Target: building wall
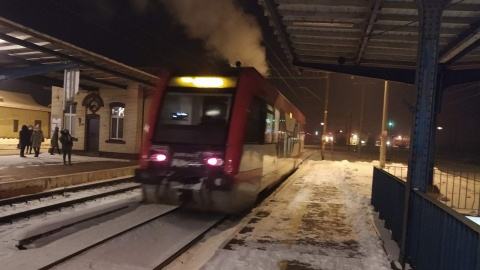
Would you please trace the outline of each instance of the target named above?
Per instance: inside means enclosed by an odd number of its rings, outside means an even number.
[[[41,128],[44,132],[47,138],[46,132],[47,133],[50,117],[48,111],[40,111],[24,109],[4,107],[0,107],[0,138],[18,138],[22,125],[33,126],[36,120],[41,120]],[[14,133],[14,120],[18,120],[18,131]]]
[[[97,92],[102,99],[104,104],[95,114],[99,115],[99,152],[123,153],[128,154],[136,154],[140,153],[142,136],[142,124],[145,122],[144,117],[148,116],[148,110],[143,111],[144,97],[143,90],[137,85],[129,85],[128,90],[108,88],[102,88]],[[74,144],[73,150],[86,150],[86,137],[87,119],[88,115],[93,113],[86,107],[81,104],[90,92],[81,89],[75,96],[73,100],[77,103],[76,110],[75,132],[74,136],[77,140]],[[110,140],[110,131],[111,117],[110,104],[114,102],[119,102],[125,104],[125,111],[123,135],[123,140]],[[62,106],[63,96],[63,88],[52,87],[52,119],[58,118],[62,119],[63,126],[63,110]]]

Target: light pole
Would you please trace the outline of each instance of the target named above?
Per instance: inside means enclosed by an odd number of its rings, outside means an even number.
[[[387,129],[386,131],[387,120],[388,102],[389,82],[385,80],[384,87],[384,99],[383,108],[382,125],[381,142],[380,151],[379,164],[381,168],[385,168],[386,156],[386,149]]]
[[[324,160],[325,156],[326,135],[327,130],[328,110],[328,100],[330,84],[330,78],[329,73],[327,73],[326,80],[326,88],[324,116],[323,126],[322,139],[322,150],[321,152],[322,160]]]
[[[363,84],[362,86],[362,90],[361,107],[360,113],[359,130],[359,135],[358,152],[358,158],[360,158],[361,154],[361,143],[362,131],[362,127],[364,108],[364,102],[365,88],[365,84]]]

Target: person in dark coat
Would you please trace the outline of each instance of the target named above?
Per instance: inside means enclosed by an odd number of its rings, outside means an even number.
[[[68,157],[68,164],[71,165],[71,155],[73,144],[73,140],[70,134],[68,129],[64,129],[61,131],[60,142],[62,145],[63,159],[64,165],[67,165],[66,160],[67,155]]]
[[[26,145],[26,153],[28,154],[32,154],[32,145],[30,139],[29,139],[28,143]],[[28,129],[29,138],[31,138],[33,133],[33,127],[34,126],[30,125],[29,124]]]
[[[25,154],[25,149],[30,142],[30,134],[27,126],[25,125],[23,125],[20,132],[19,133],[20,154],[20,157],[27,157],[23,154]]]
[[[59,127],[55,127],[55,129],[50,141],[51,145],[50,150],[49,148],[49,153],[52,155],[54,155],[54,152],[56,148],[59,155],[60,153],[59,142]]]

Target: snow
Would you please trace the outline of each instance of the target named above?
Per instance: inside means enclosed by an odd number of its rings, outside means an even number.
[[[379,162],[320,161],[319,155],[315,154],[312,159],[306,162],[268,198],[241,220],[230,219],[209,233],[197,244],[166,267],[174,270],[215,269],[285,269],[299,267],[306,269],[354,269],[373,270],[390,269],[390,261],[397,258],[387,256],[384,244],[373,224],[376,216],[370,204],[371,187],[373,168]],[[38,260],[38,256],[56,254],[55,247],[65,249],[68,243],[73,246],[82,243],[81,239],[66,241],[58,238],[48,245],[48,251],[42,247],[34,249],[36,256],[30,256],[24,251],[8,249],[12,234],[34,224],[46,222],[48,217],[37,217],[10,225],[0,225],[0,238],[3,243],[0,247],[0,256],[3,260],[17,258],[22,260],[25,265],[31,265],[29,261]],[[135,245],[135,253],[152,252],[149,243],[143,245]],[[128,265],[115,265],[116,269],[139,269]],[[111,201],[98,201],[92,208]],[[122,241],[116,241],[117,245],[129,245]],[[158,235],[168,233],[164,231],[158,231]],[[99,262],[98,267],[102,268]]]
[[[230,228],[219,228],[215,234],[193,248],[167,267],[174,270],[189,269],[285,269],[290,266],[300,266],[306,269],[390,269],[390,262],[383,245],[373,225],[374,214],[370,205],[370,198],[373,167],[378,162],[318,161],[308,161],[272,196],[255,209],[237,225]]]
[[[39,158],[36,158],[31,155],[27,155],[27,158],[21,158],[16,155],[15,156],[7,155],[0,155],[0,174],[6,177],[8,173],[8,168],[14,167],[19,168],[30,168],[34,166],[49,166],[63,164],[63,155],[51,155],[47,153],[41,153]],[[72,155],[72,163],[92,162],[101,161],[129,162],[129,160],[122,159],[118,159],[99,157],[95,157],[76,155]]]

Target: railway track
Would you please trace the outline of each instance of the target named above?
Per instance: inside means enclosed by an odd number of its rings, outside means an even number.
[[[18,219],[27,218],[35,215],[39,215],[50,211],[54,211],[69,207],[89,201],[97,200],[97,199],[130,191],[140,188],[140,185],[132,182],[132,178],[119,179],[59,189],[30,195],[26,195],[8,199],[0,200],[0,212],[5,213],[0,215],[0,224],[11,223]]]
[[[13,236],[12,242],[17,246],[22,246],[24,250],[18,250],[2,262],[2,269],[76,269],[95,268],[102,269],[108,266],[109,269],[138,269],[161,269],[180,255],[224,219],[226,215],[200,213],[182,209],[172,206],[151,204],[147,205],[133,200],[127,200],[100,207],[103,209],[90,210],[83,213],[75,213],[70,217],[65,217],[27,228]],[[37,258],[34,260],[27,260],[23,258]]]

